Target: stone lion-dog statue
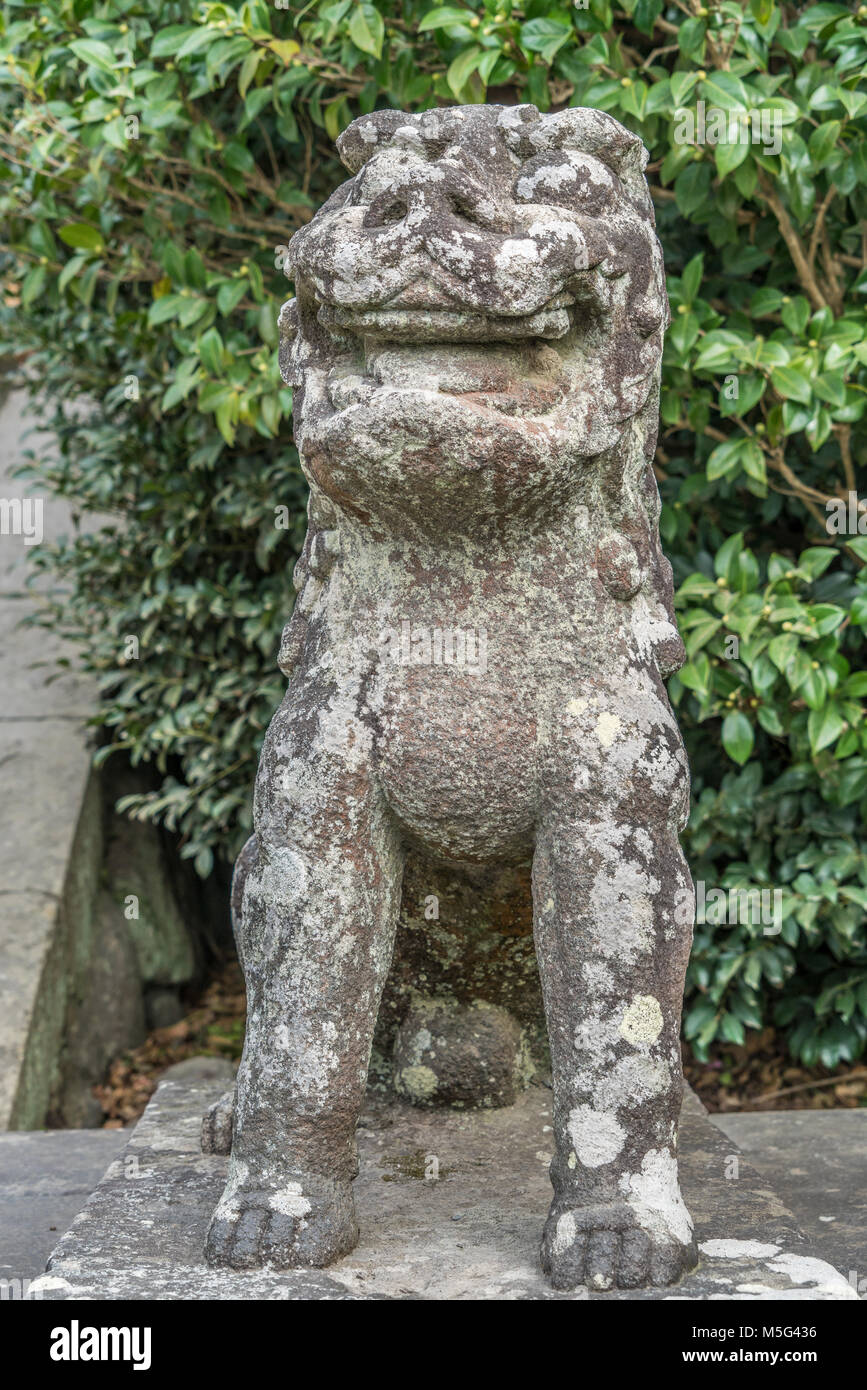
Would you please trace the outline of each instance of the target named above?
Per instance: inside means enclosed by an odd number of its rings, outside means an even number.
[[[606,113],[578,107],[547,115],[526,105],[441,108],[413,116],[387,109],[354,120],[337,142],[351,176],[292,239],[287,267],[297,291],[281,312],[281,370],[295,392],[295,433],[310,491],[309,528],[294,579],[299,592],[279,660],[291,683],[264,741],[255,792],[254,834],[239,858],[233,888],[237,942],[248,988],[248,1029],[235,1091],[208,1121],[232,1147],[227,1184],[207,1233],[206,1258],[230,1268],[325,1266],[357,1245],[355,1132],[400,903],[404,856],[413,845],[454,868],[532,859],[534,935],[552,1062],[554,1113],[553,1201],[541,1241],[541,1264],[556,1288],[632,1288],[673,1283],[696,1262],[692,1224],[678,1187],[676,1140],[682,1089],[679,1026],[692,919],[681,907],[693,890],[678,838],[688,810],[688,763],[663,682],[685,659],[674,618],[671,568],[660,552],[654,460],[662,344],[669,312],[641,141]],[[407,623],[412,631],[484,635],[485,662],[400,659]]]

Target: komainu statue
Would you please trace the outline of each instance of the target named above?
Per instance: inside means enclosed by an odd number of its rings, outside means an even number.
[[[541,1263],[556,1287],[628,1288],[671,1283],[696,1262],[691,1220],[679,1192],[675,1143],[682,1088],[678,1027],[692,924],[690,877],[677,839],[688,811],[688,763],[663,682],[685,659],[673,616],[672,571],[660,552],[654,459],[661,350],[669,312],[641,141],[605,113],[577,107],[546,116],[527,105],[443,108],[412,116],[388,109],[354,120],[337,143],[351,176],[292,239],[287,268],[297,292],[281,311],[281,366],[295,390],[295,433],[310,490],[309,529],[296,572],[297,600],[279,660],[291,683],[264,741],[255,793],[255,832],[238,861],[233,892],[238,946],[248,987],[249,1025],[235,1093],[209,1117],[213,1148],[232,1146],[228,1182],[207,1234],[207,1257],[220,1266],[326,1266],[357,1244],[355,1131],[399,913],[405,857],[419,852],[459,873],[532,862],[533,933],[550,1048],[554,1099],[553,1201],[542,1238]]]

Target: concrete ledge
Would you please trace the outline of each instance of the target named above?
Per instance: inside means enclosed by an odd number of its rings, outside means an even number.
[[[90,756],[82,746],[77,767],[74,744],[61,738],[58,756],[65,762],[55,801],[35,795],[28,804],[27,818],[35,834],[50,816],[47,838],[53,852],[46,857],[42,880],[53,885],[38,892],[2,893],[0,900],[0,1127],[29,1130],[42,1128],[57,1092],[70,1002],[80,994],[93,956],[93,906],[98,886],[102,855],[101,798],[97,776],[89,771]],[[46,763],[41,770],[47,784],[50,767]]]
[[[85,723],[98,704],[97,684],[77,669],[77,649],[50,630],[26,624],[36,613],[51,576],[42,575],[34,590],[26,587],[34,550],[19,533],[0,535],[0,760],[4,780],[0,816],[0,1130],[38,1130],[47,1123],[81,1128],[102,1123],[102,1108],[92,1092],[114,1055],[143,1041],[147,1029],[176,1021],[181,1012],[178,990],[196,973],[196,950],[158,829],[115,816],[110,808],[119,795],[142,789],[132,773],[115,765],[99,776],[92,769],[92,741]],[[73,528],[70,506],[58,498],[42,497],[30,482],[12,476],[29,445],[44,453],[56,447],[45,433],[28,437],[27,393],[15,391],[0,407],[0,495],[7,501],[24,498],[42,504],[42,539],[49,542]],[[21,529],[22,513],[6,510],[5,530]]]
[[[85,823],[92,805],[91,752],[83,723],[98,700],[94,683],[59,663],[74,659],[74,649],[46,630],[20,625],[36,612],[39,599],[25,587],[33,551],[20,535],[0,536],[0,681],[4,690],[0,724],[0,763],[3,767],[3,797],[0,806],[0,1128],[41,1128],[57,1076],[68,992],[76,980],[64,973],[71,967],[69,921],[99,870],[100,843],[85,843],[95,822]],[[15,392],[4,401],[0,415],[0,493],[5,499],[41,496],[32,484],[11,475],[24,459],[25,443],[44,450],[53,447],[45,433],[22,439],[29,427],[26,392]],[[43,497],[43,537],[48,542],[70,526],[71,513],[66,503]]]
[[[18,1280],[23,1288],[40,1275],[59,1235],[74,1218],[108,1166],[127,1142],[129,1135],[119,1130],[57,1130],[40,1132],[0,1134],[0,1282]]]
[[[728,1135],[809,1229],[811,1242],[816,1253],[844,1272],[863,1300],[867,1298],[867,1108],[854,1109],[785,1111],[714,1114],[713,1123]]]
[[[372,1103],[362,1118],[359,1133],[360,1174],[355,1188],[363,1238],[354,1252],[325,1271],[235,1273],[208,1269],[201,1256],[204,1236],[225,1179],[227,1159],[200,1153],[201,1115],[222,1092],[220,1083],[163,1082],[124,1150],[53,1253],[47,1275],[32,1286],[44,1299],[230,1300],[368,1299],[593,1301],[654,1300],[858,1300],[844,1277],[814,1254],[786,1207],[699,1109],[688,1104],[682,1118],[681,1159],[684,1194],[694,1216],[703,1257],[698,1269],[674,1288],[634,1291],[556,1293],[546,1284],[538,1265],[538,1245],[550,1198],[550,1092],[534,1086],[508,1109],[479,1112],[422,1112],[402,1103]]]

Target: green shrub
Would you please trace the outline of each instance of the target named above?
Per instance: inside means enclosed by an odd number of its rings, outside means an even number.
[[[37,556],[70,589],[47,619],[81,641],[86,662],[101,678],[107,747],[159,766],[164,785],[132,809],[178,828],[201,873],[245,838],[257,748],[282,686],[273,658],[292,600],[288,576],[303,530],[303,482],[290,440],[291,393],[279,383],[274,351],[276,310],[285,294],[280,248],[341,177],[331,141],[352,117],[381,105],[421,109],[440,102],[494,100],[590,105],[612,112],[646,141],[674,320],[667,340],[658,467],[664,501],[662,531],[679,583],[678,606],[690,660],[670,688],[689,742],[697,795],[686,842],[695,876],[710,887],[762,886],[782,892],[781,931],[768,935],[760,925],[698,925],[685,1032],[699,1052],[773,1020],[789,1031],[792,1048],[806,1063],[854,1059],[867,1045],[867,727],[864,720],[867,535],[828,534],[825,503],[855,493],[865,452],[867,140],[867,9],[841,6],[590,0],[587,9],[540,0],[457,3],[216,4],[153,0],[47,0],[38,8],[5,0],[0,113],[7,282],[2,334],[6,351],[25,352],[44,383],[44,416],[60,437],[59,458],[33,461],[38,483],[112,520]],[[764,140],[702,143],[681,111],[749,112]]]

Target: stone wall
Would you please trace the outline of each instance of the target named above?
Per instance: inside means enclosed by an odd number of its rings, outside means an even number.
[[[134,774],[117,769],[89,775],[62,890],[56,903],[39,970],[26,1036],[22,1039],[20,1068],[8,1119],[9,1129],[33,1129],[48,1126],[86,1127],[101,1123],[102,1110],[91,1088],[102,1079],[112,1058],[144,1041],[148,1029],[173,1023],[183,1015],[180,991],[201,973],[202,949],[174,885],[169,852],[159,829],[118,815],[113,809],[118,796],[133,790]]]

